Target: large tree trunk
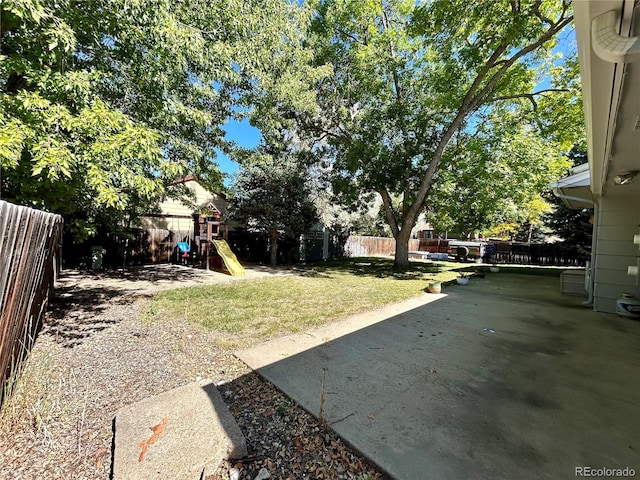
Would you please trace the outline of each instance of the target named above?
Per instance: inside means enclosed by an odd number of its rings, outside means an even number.
[[[411,230],[415,224],[419,213],[419,209],[413,207],[403,212],[402,216],[403,220],[399,226],[394,212],[391,198],[389,193],[383,189],[379,192],[382,198],[387,221],[392,231],[393,236],[396,241],[394,264],[394,268],[401,269],[405,269],[409,267],[408,250],[408,245],[411,234]]]
[[[396,243],[394,264],[394,268],[405,269],[409,267],[409,259],[408,254],[409,250],[408,246],[411,233],[411,228],[402,228],[395,237]]]
[[[277,246],[278,232],[276,228],[272,228],[270,231],[270,262],[272,266],[275,266],[277,262]]]

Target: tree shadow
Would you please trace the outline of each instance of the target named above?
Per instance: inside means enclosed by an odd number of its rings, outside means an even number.
[[[122,289],[102,286],[93,288],[86,288],[76,285],[56,288],[49,304],[39,335],[48,335],[65,348],[73,348],[82,344],[85,339],[118,323],[123,318],[113,315],[111,307],[115,305],[127,305],[132,303],[132,292]]]
[[[442,263],[429,261],[411,262],[408,268],[404,269],[399,269],[393,266],[393,260],[379,257],[356,257],[336,259],[321,263],[311,263],[297,267],[302,270],[317,272],[317,276],[330,276],[332,272],[380,278],[393,278],[399,280],[410,280],[421,279],[428,275],[439,273],[449,268]]]
[[[170,289],[188,285],[206,284],[215,276],[228,276],[219,272],[210,272],[203,269],[189,266],[170,264],[157,264],[121,269],[109,269],[98,272],[90,272],[74,270],[66,270],[56,286],[38,334],[48,335],[63,347],[73,348],[80,345],[90,336],[117,324],[127,315],[127,305],[132,307],[138,298],[153,296],[156,290]],[[283,271],[267,268],[267,272],[277,274]],[[212,284],[217,283],[214,278]]]
[[[106,269],[99,272],[93,272],[90,276],[96,280],[124,280],[133,282],[142,281],[148,281],[152,282],[161,281],[171,281],[192,280],[200,277],[206,274],[206,270],[200,267],[175,264],[154,264],[152,265],[138,266],[114,269]],[[86,277],[86,272],[84,273],[78,273],[78,275]],[[75,275],[71,273],[69,276]]]

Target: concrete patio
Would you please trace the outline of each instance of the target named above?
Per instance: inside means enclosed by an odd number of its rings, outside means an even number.
[[[576,467],[640,469],[640,321],[607,314],[599,314],[581,306],[581,298],[560,295],[559,278],[498,273],[472,280],[469,286],[447,286],[439,296],[429,294],[389,308],[356,317],[304,334],[278,339],[236,354],[245,362],[312,413],[319,415],[323,372],[325,376],[323,418],[345,440],[394,478],[402,479],[548,479],[575,478]]]

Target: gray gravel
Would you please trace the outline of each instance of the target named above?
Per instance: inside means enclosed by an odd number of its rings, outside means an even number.
[[[380,473],[343,445],[341,441],[314,418],[252,372],[229,352],[219,348],[218,333],[170,318],[150,321],[145,314],[154,291],[191,285],[237,281],[226,275],[170,266],[161,266],[113,274],[89,275],[73,271],[64,273],[58,284],[41,332],[27,361],[13,396],[0,414],[0,479],[109,479],[111,463],[112,424],[114,413],[123,406],[195,380],[210,378],[215,382],[248,440],[249,457],[233,464],[223,463],[207,472],[209,480],[228,479],[230,471],[241,479],[252,479],[265,467],[273,478],[292,479],[306,478],[357,479],[380,478]],[[246,280],[269,275],[288,275],[287,270],[249,269]]]

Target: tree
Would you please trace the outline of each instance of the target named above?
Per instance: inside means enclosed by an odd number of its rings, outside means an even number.
[[[554,197],[553,202],[554,209],[544,217],[545,226],[551,230],[554,234],[561,238],[560,248],[569,256],[578,258],[581,261],[589,261],[592,243],[593,224],[593,209],[571,209],[565,205],[563,201],[558,197]],[[579,144],[574,147],[569,154],[574,167],[588,162],[585,146]]]
[[[294,89],[296,56],[301,51],[299,39],[303,10],[283,0],[209,2],[205,0],[168,1],[118,0],[93,1],[49,0],[5,0],[0,3],[0,193],[3,199],[63,214],[69,227],[81,238],[92,234],[101,219],[115,225],[143,210],[152,199],[165,193],[165,185],[186,172],[197,175],[210,189],[222,186],[222,175],[215,163],[216,151],[232,149],[221,127],[228,119],[249,115],[252,104],[264,98],[281,105],[302,97],[303,82]]]
[[[524,224],[531,226],[541,223],[543,214],[551,208],[542,195],[551,183],[567,170],[571,161],[557,153],[557,145],[547,142],[532,130],[520,128],[510,132],[476,132],[474,136],[469,138],[462,134],[458,135],[458,144],[444,155],[438,175],[435,180],[427,209],[427,217],[438,231],[454,232],[466,238],[477,232],[495,236],[512,235]]]
[[[162,157],[158,133],[134,121],[102,100],[92,86],[100,74],[86,70],[75,70],[69,66],[77,47],[77,39],[73,28],[51,7],[35,0],[28,2],[2,2],[0,16],[0,162],[2,171],[1,194],[4,199],[66,215],[68,226],[81,237],[92,232],[91,217],[95,217],[96,207],[118,211],[136,199],[151,198],[159,189],[152,172],[174,174],[178,171]]]
[[[482,127],[487,133],[510,122],[521,128],[534,128],[536,123],[530,121],[542,98],[565,94],[557,89],[538,86],[546,73],[558,68],[552,49],[557,36],[572,20],[569,0],[498,1],[436,0],[424,3],[407,0],[364,2],[349,0],[317,0],[310,45],[316,52],[316,62],[333,65],[333,74],[317,84],[320,114],[300,121],[320,134],[325,156],[332,162],[335,190],[345,202],[355,201],[361,192],[377,192],[383,200],[387,221],[396,240],[395,266],[408,266],[408,243],[411,231],[432,193],[436,176],[445,161],[451,162],[453,171],[458,158],[451,153],[460,138],[472,136]],[[401,208],[394,209],[392,199],[394,193],[402,198]],[[528,104],[529,113],[521,117],[515,115],[516,110],[522,112]],[[499,110],[507,116],[496,115]]]
[[[296,237],[308,230],[312,225],[318,221],[318,217],[309,186],[309,177],[303,165],[289,152],[262,146],[252,160],[241,167],[233,183],[232,189],[234,193],[230,199],[230,215],[234,218],[247,223],[250,228],[268,233],[270,238],[271,265],[275,265],[277,261],[277,244],[279,235],[287,235]]]

